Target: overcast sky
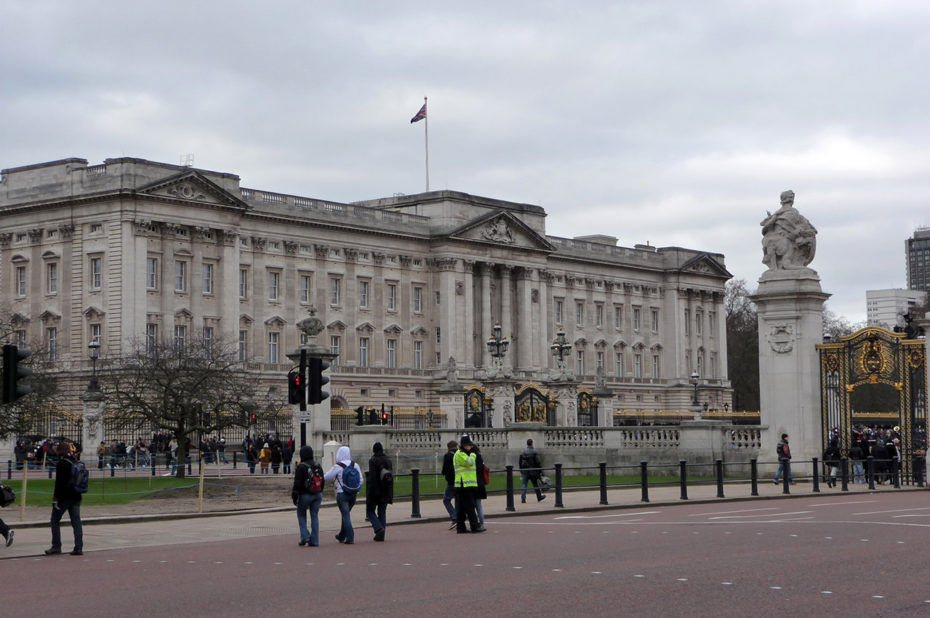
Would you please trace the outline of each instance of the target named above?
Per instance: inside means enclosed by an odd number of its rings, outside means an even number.
[[[474,2],[462,3],[161,0],[157,2],[0,0],[0,169],[76,156],[98,165],[106,158],[128,156],[172,163],[191,152],[198,168],[237,173],[245,187],[347,202],[425,190],[424,123],[409,123],[428,95],[430,187],[544,206],[549,234],[566,237],[598,233],[618,236],[621,245],[679,246],[724,253],[729,270],[753,289],[763,270],[760,222],[786,188],[796,191],[796,206],[819,231],[814,267],[831,297],[827,308],[853,321],[865,320],[865,290],[907,286],[903,242],[918,225],[930,224],[930,1],[750,1]]]

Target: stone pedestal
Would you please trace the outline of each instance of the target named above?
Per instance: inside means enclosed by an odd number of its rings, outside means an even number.
[[[504,379],[502,380],[491,380],[485,381],[486,394],[493,400],[493,424],[495,428],[502,428],[514,424],[514,401],[515,387],[513,382],[509,380]]]
[[[578,422],[577,408],[578,394],[578,384],[574,382],[549,383],[549,393],[550,401],[557,401],[556,411],[555,426],[564,427],[572,427],[577,426]]]
[[[82,415],[83,419],[82,440],[82,452],[86,460],[88,455],[96,453],[97,446],[106,439],[104,433],[103,415],[105,398],[103,392],[98,388],[89,388],[82,394],[81,399],[83,403]]]
[[[444,420],[441,429],[464,428],[464,392],[459,388],[453,390],[441,390],[440,395],[440,408],[444,415]]]
[[[776,460],[776,446],[782,433],[788,433],[793,459],[802,460],[821,456],[821,416],[819,356],[815,346],[823,341],[823,303],[831,296],[822,291],[817,273],[809,268],[769,271],[760,278],[757,293],[751,297],[758,309],[761,423],[769,429],[763,433],[760,459],[772,461]]]

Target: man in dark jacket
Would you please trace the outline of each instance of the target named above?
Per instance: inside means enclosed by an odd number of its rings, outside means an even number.
[[[539,486],[539,479],[542,473],[542,465],[539,455],[534,447],[534,443],[532,439],[527,439],[527,446],[519,458],[519,465],[522,475],[522,483],[521,502],[525,504],[528,482],[532,482],[537,496],[537,501],[542,501],[545,497]]]
[[[373,455],[369,461],[368,480],[366,498],[366,516],[371,523],[374,531],[374,541],[380,542],[384,541],[386,524],[386,511],[387,505],[393,503],[393,476],[391,460],[385,455],[381,442],[376,442],[373,446]]]
[[[56,470],[51,517],[52,544],[49,549],[45,550],[46,555],[61,554],[61,541],[60,522],[64,512],[68,512],[74,536],[74,548],[70,553],[78,556],[83,555],[83,542],[82,523],[80,517],[80,506],[82,498],[82,494],[75,491],[71,486],[72,468],[75,460],[70,443],[60,442],[54,446],[54,453],[59,457]]]
[[[449,514],[451,522],[449,530],[455,529],[457,524],[456,510],[454,505],[455,489],[454,455],[458,448],[458,444],[454,439],[447,443],[448,450],[444,457],[443,462],[442,473],[447,483],[444,493],[443,500],[443,504]]]
[[[790,451],[788,434],[782,433],[781,439],[776,448],[776,452],[779,462],[779,467],[774,478],[774,483],[778,484],[783,474],[790,484],[794,484],[790,466],[791,455]]]
[[[322,500],[322,484],[323,471],[319,464],[314,461],[314,453],[311,446],[306,445],[300,448],[300,461],[295,470],[294,483],[292,489],[292,499],[297,509],[297,516],[300,534],[299,545],[314,547],[319,546],[319,520],[318,515]],[[308,486],[307,480],[315,473],[321,478],[320,491],[312,491]],[[310,530],[307,529],[307,513],[308,509],[310,513]]]

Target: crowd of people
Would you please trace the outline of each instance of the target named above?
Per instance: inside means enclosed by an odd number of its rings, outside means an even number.
[[[276,433],[267,435],[257,434],[254,438],[248,433],[243,440],[242,448],[251,475],[255,473],[256,466],[258,466],[261,474],[278,474],[282,472],[290,475],[295,443],[292,437],[283,442]]]

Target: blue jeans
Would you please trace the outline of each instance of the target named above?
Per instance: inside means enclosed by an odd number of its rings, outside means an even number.
[[[300,540],[305,543],[309,542],[311,546],[319,546],[319,520],[318,515],[322,500],[322,492],[314,494],[306,493],[299,494],[297,506],[297,517],[299,526]],[[308,509],[310,513],[310,532],[307,528],[307,513]]]
[[[482,502],[483,504],[483,499],[479,498],[476,498],[476,513],[478,520],[479,526],[484,526],[484,516]]]
[[[521,501],[525,502],[527,490],[528,482],[532,482],[535,489],[538,501],[542,501],[542,491],[539,489],[538,478],[534,472],[532,478],[528,472],[522,472],[522,482]]]
[[[774,480],[777,482],[784,472],[787,476],[789,483],[793,482],[793,477],[791,471],[790,464],[790,460],[782,460],[780,463],[779,468],[775,475]]]
[[[58,501],[58,509],[53,505],[51,516],[52,548],[61,549],[62,544],[61,539],[60,522],[65,511],[68,512],[74,536],[74,549],[83,550],[83,542],[82,523],[80,517],[80,501],[70,502]]]
[[[336,535],[338,540],[345,543],[354,543],[354,531],[352,525],[350,513],[356,501],[357,495],[344,492],[339,492],[336,497],[337,505],[341,515],[341,525],[339,533]]]
[[[863,463],[861,460],[853,460],[853,473],[854,477],[853,482],[856,483],[865,483],[865,477]]]
[[[454,504],[455,493],[455,489],[454,485],[446,485],[442,502],[450,517],[451,521],[456,522],[456,512]]]
[[[370,505],[366,505],[366,515],[371,524],[374,531],[376,532],[385,528],[386,526],[386,514],[387,504],[374,504]]]

